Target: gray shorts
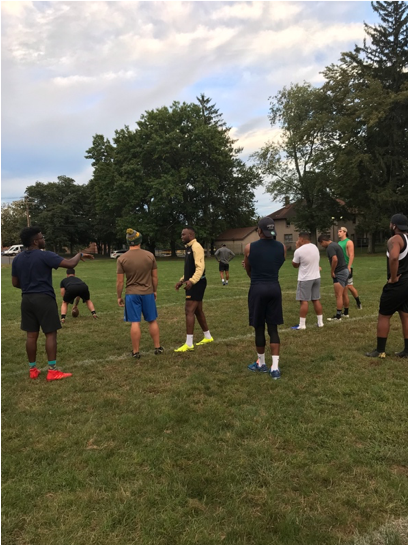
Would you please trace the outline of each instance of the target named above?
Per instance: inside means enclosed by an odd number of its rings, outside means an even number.
[[[320,300],[320,284],[321,278],[316,278],[318,279],[303,281],[299,281],[297,285],[296,300],[301,301]]]
[[[349,276],[349,272],[348,268],[339,271],[333,279],[333,283],[339,283],[343,288],[347,286]]]

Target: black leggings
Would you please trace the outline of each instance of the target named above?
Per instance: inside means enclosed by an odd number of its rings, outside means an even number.
[[[265,347],[266,343],[265,330],[265,326],[263,325],[255,328],[255,346],[260,347]],[[270,337],[270,344],[280,344],[280,338],[278,333],[277,324],[267,324],[268,333]]]

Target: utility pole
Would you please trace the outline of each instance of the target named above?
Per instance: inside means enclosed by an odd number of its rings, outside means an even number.
[[[27,197],[25,200],[26,211],[27,223],[27,227],[30,227],[30,222],[29,205]]]
[[[27,226],[28,227],[30,227],[31,223],[31,217],[29,211],[29,207],[30,201],[28,196],[24,196],[24,201],[26,210]],[[31,200],[31,203],[35,202],[33,201],[35,200]]]

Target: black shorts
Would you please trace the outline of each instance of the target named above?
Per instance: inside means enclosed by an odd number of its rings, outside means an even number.
[[[255,328],[263,325],[266,323],[270,325],[278,325],[283,324],[282,295],[280,286],[278,282],[266,282],[257,284],[251,285],[248,295],[249,321],[249,325],[255,327]]]
[[[392,316],[395,312],[400,311],[408,313],[408,276],[407,278],[401,279],[397,282],[393,284],[387,283],[384,287],[380,299],[379,314],[387,316]]]
[[[26,294],[22,296],[21,309],[21,330],[28,332],[39,332],[40,326],[45,334],[53,332],[61,328],[57,304],[55,299],[49,295],[38,293],[40,294]]]
[[[229,271],[229,263],[225,264],[226,263],[219,262],[219,272]]]
[[[205,277],[199,280],[196,284],[194,284],[190,290],[186,290],[186,302],[187,300],[198,301],[202,301],[203,299],[205,290],[207,285],[207,281]]]
[[[90,294],[88,286],[85,284],[66,289],[63,299],[64,302],[68,303],[73,304],[76,297],[81,297],[84,303],[90,299]]]

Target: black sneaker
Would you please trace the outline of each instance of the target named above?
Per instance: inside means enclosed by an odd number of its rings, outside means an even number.
[[[132,350],[132,358],[139,359],[141,358],[139,357],[141,357],[139,352],[133,352]]]
[[[359,303],[356,302],[358,310],[362,310],[363,308],[361,302]]]
[[[161,347],[155,348],[155,355],[159,355],[163,353],[164,352],[164,348],[160,346]]]
[[[400,352],[396,352],[395,354],[397,357],[404,358],[408,358],[408,352],[404,350]]]
[[[327,318],[327,321],[340,322],[341,320],[341,316],[336,315],[331,318]]]
[[[383,359],[386,357],[386,353],[384,352],[378,352],[377,350],[373,350],[372,352],[365,353],[365,356],[373,358],[378,358]]]

